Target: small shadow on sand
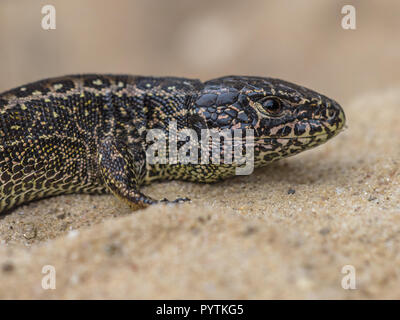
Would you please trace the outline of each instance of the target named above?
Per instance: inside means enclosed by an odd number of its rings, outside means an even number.
[[[230,183],[234,181],[253,183],[259,183],[261,180],[272,184],[283,182],[292,185],[300,184],[323,183],[331,184],[339,180],[343,181],[344,180],[350,179],[349,173],[358,163],[346,161],[330,161],[327,163],[326,161],[319,163],[314,161],[305,163],[302,161],[291,161],[289,162],[276,162],[262,168],[256,168],[251,175],[243,176],[238,176],[220,183]]]

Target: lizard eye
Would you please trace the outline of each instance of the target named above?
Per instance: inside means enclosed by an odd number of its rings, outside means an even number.
[[[272,115],[277,115],[281,113],[282,109],[282,105],[280,100],[276,98],[268,97],[266,98],[265,98],[259,102],[262,106],[266,112]]]

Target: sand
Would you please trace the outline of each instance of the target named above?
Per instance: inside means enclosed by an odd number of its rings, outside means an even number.
[[[362,96],[343,106],[348,120],[348,128],[336,138],[324,145],[294,157],[274,163],[256,171],[253,175],[238,177],[213,185],[173,182],[156,183],[143,190],[157,198],[187,196],[194,201],[190,204],[171,206],[157,206],[134,212],[111,196],[70,195],[38,201],[22,207],[0,218],[0,298],[49,299],[93,299],[97,298],[168,299],[248,299],[291,298],[310,299],[400,298],[400,142],[400,87]],[[342,289],[342,267],[351,264],[356,270],[356,290]],[[42,267],[50,264],[56,269],[56,289],[42,289]]]

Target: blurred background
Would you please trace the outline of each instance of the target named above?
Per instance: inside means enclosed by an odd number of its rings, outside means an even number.
[[[224,1],[188,0],[121,0],[117,1],[105,0],[66,1],[0,0],[0,91],[43,78],[67,74],[92,72],[182,76],[204,80],[228,74],[241,74],[277,77],[310,87],[335,99],[344,104],[351,98],[364,92],[375,91],[400,85],[400,1],[364,1],[277,0],[228,0]],[[346,3],[356,7],[357,30],[344,30],[341,26],[341,9]],[[56,30],[42,30],[42,5],[53,4],[56,9]]]

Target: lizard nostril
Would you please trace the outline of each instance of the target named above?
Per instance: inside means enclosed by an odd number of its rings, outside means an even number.
[[[329,109],[327,115],[328,113],[328,120],[332,120],[336,115],[336,111],[332,109]]]

